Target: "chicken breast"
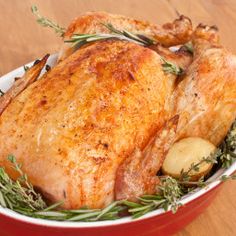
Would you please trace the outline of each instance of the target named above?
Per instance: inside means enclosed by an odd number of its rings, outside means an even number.
[[[15,177],[14,171],[6,159],[9,154],[15,155],[17,162],[22,164],[22,169],[28,176],[33,185],[43,193],[52,202],[64,200],[64,208],[80,208],[85,205],[92,208],[101,208],[115,200],[115,186],[116,172],[120,164],[136,149],[143,149],[154,135],[166,121],[167,113],[165,109],[165,103],[171,92],[171,87],[176,76],[163,72],[162,65],[163,61],[159,55],[151,50],[126,41],[108,40],[95,43],[77,51],[53,68],[40,79],[21,92],[5,109],[0,117],[0,165],[5,167],[11,177]]]

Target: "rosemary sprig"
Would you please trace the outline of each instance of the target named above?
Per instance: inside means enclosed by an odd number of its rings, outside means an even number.
[[[163,64],[162,65],[164,72],[169,73],[176,75],[182,75],[184,72],[184,70],[180,67],[175,64],[168,61],[162,57]]]
[[[36,20],[38,23],[44,27],[49,27],[53,29],[54,29],[54,31],[62,37],[63,36],[65,32],[65,28],[62,27],[48,19],[40,15],[40,12],[39,14],[37,6],[33,5],[31,8],[32,13],[36,16]]]
[[[71,45],[77,49],[83,45],[91,42],[103,40],[108,39],[112,39],[116,38],[117,39],[129,41],[144,46],[149,46],[156,43],[155,41],[149,38],[134,34],[125,30],[121,31],[117,29],[111,24],[100,23],[103,25],[111,32],[107,33],[89,34],[76,34],[72,35],[71,39],[67,40],[64,41],[67,43],[73,43],[73,45]]]
[[[142,46],[149,46],[157,44],[158,43],[154,40],[146,36],[132,33],[126,30],[119,30],[114,27],[111,23],[105,23],[101,22],[101,24],[109,30],[109,33],[82,34],[73,34],[70,39],[63,41],[66,43],[72,43],[72,47],[76,49],[78,49],[85,44],[97,41],[111,39],[116,39],[129,41],[138,44]],[[61,36],[63,36],[65,32],[65,28],[61,27],[57,24],[46,18],[40,15],[36,6],[34,4],[31,8],[32,12],[37,18],[37,22],[41,25],[45,27],[49,27],[54,29],[56,33],[57,33]],[[174,75],[179,75],[183,74],[183,69],[172,63],[162,58],[163,62],[162,66],[164,71],[167,73],[176,74]]]
[[[115,28],[112,24],[108,23],[106,24],[101,22],[101,24],[105,26],[110,32],[110,33],[105,34],[101,33],[95,34],[73,34],[70,40],[65,40],[66,43],[73,43],[73,47],[74,45],[77,49],[78,48],[87,43],[102,40],[114,38],[130,41],[144,46],[149,46],[157,43],[156,42],[156,41],[146,36],[135,34],[132,33],[125,30],[119,30]],[[49,27],[51,28],[62,37],[63,37],[66,30],[64,27],[62,27],[48,19],[40,15],[37,6],[33,5],[31,8],[32,13],[36,16],[37,20],[38,23],[44,27]]]
[[[156,44],[158,43],[154,40],[146,36],[135,34],[132,33],[128,31],[124,30],[121,30],[123,31],[117,29],[111,24],[110,23],[106,24],[102,23],[110,32],[115,34],[122,35],[128,38],[133,40],[137,43],[139,43],[144,46],[150,46]]]
[[[125,30],[119,30],[115,28],[112,24],[108,24],[100,23],[103,25],[108,29],[109,29],[110,33],[108,34],[101,33],[99,34],[76,34],[72,35],[71,39],[67,40],[64,41],[67,43],[73,43],[72,47],[76,48],[77,49],[86,44],[89,43],[102,40],[108,39],[112,39],[116,38],[117,39],[129,41],[138,44],[142,46],[148,46],[156,44],[157,42],[145,36],[137,35],[132,33]],[[184,72],[182,68],[168,61],[162,57],[163,63],[162,65],[164,72],[173,74],[177,75],[181,75]]]

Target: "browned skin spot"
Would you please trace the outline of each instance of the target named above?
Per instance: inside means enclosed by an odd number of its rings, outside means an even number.
[[[28,69],[22,78],[18,78],[16,79],[14,84],[13,85],[4,95],[5,96],[0,97],[0,115],[1,115],[10,103],[12,100],[37,79],[41,71],[46,63],[47,59],[48,59],[49,55],[47,55],[40,61],[39,59],[38,63],[37,63],[29,69]]]

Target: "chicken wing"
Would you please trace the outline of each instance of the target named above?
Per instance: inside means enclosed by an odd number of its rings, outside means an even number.
[[[109,23],[113,25],[116,29],[121,30],[126,30],[135,34],[143,35],[154,39],[158,42],[165,46],[171,46],[186,43],[191,38],[192,32],[192,26],[191,22],[188,17],[182,16],[176,20],[172,23],[168,23],[161,26],[155,25],[145,21],[142,21],[119,15],[111,14],[104,12],[89,12],[75,19],[69,26],[64,36],[64,40],[69,40],[74,33],[81,34],[108,33],[110,31],[101,23]],[[62,48],[59,55],[59,61],[64,59],[75,50],[67,43],[65,43]]]
[[[29,68],[23,76],[22,78],[17,78],[17,79],[13,85],[4,95],[5,96],[0,97],[0,116],[12,100],[13,99],[26,88],[31,84],[36,81],[36,80],[40,74],[41,71],[45,65],[49,55],[46,55],[41,61],[37,61],[31,68]]]

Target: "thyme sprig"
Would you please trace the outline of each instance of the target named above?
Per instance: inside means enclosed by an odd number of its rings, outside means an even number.
[[[27,176],[22,172],[21,167],[16,161],[15,157],[9,154],[8,159],[12,164],[15,170],[20,176],[16,181],[12,180],[5,171],[3,167],[0,167],[0,205],[21,213],[27,212],[28,213],[38,210],[45,209],[46,205],[39,193],[36,193],[33,187],[28,180]]]
[[[123,201],[123,204],[127,206],[128,207],[128,211],[132,216],[134,219],[140,217],[153,210],[163,208],[166,212],[169,208],[175,214],[178,208],[181,204],[179,202],[184,193],[181,186],[179,185],[178,181],[169,176],[163,176],[161,179],[161,183],[158,187],[158,189],[159,193],[154,195],[145,195],[141,197],[138,198],[139,202],[138,203],[134,202],[127,201]]]
[[[49,27],[53,29],[54,29],[54,30],[58,35],[59,33],[59,36],[63,37],[63,36],[65,32],[65,28],[60,26],[56,23],[55,23],[52,21],[40,15],[39,11],[38,10],[37,6],[33,5],[31,8],[32,13],[36,16],[36,20],[41,26],[45,27]]]
[[[187,171],[182,170],[181,173],[179,180],[184,181],[189,181],[192,172],[199,172],[199,169],[202,164],[206,163],[219,164],[223,168],[228,168],[233,162],[236,158],[236,152],[235,154],[236,146],[236,120],[232,125],[225,139],[219,147],[207,157],[203,157],[198,163],[192,163],[190,167]],[[201,179],[198,181],[203,182]]]
[[[234,152],[236,148],[236,121],[235,121],[232,126],[226,138],[222,143],[220,146],[221,150],[222,148],[222,153],[219,158],[223,168],[228,168],[233,162],[236,158],[236,153]]]
[[[198,163],[192,163],[188,170],[186,171],[185,171],[182,169],[179,180],[180,179],[182,181],[189,181],[189,180],[191,177],[191,173],[195,172],[199,172],[200,168],[201,165],[205,163],[209,163],[216,164],[218,163],[218,159],[220,155],[221,157],[222,152],[220,148],[218,148],[207,157],[203,157]],[[202,181],[201,179],[198,181]]]

